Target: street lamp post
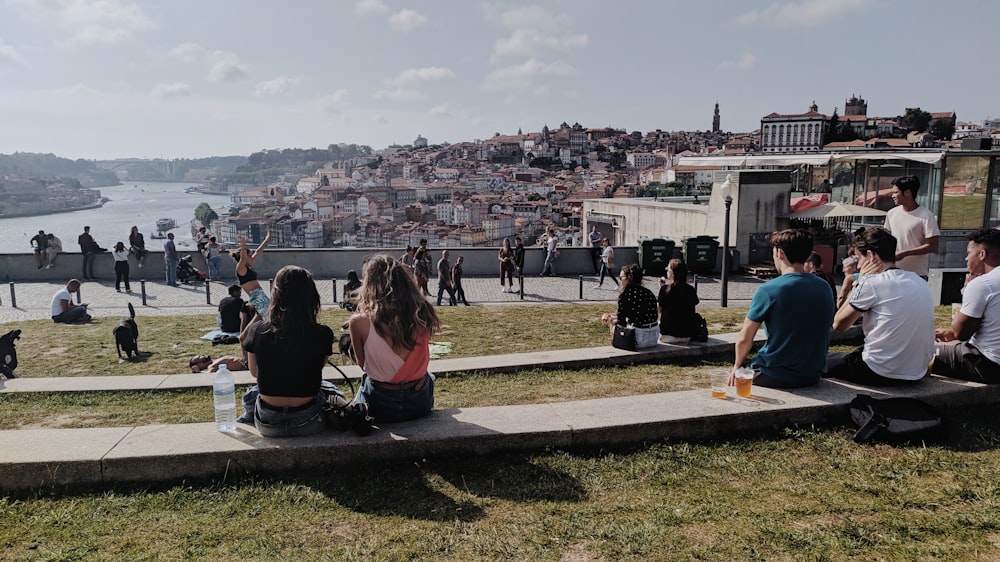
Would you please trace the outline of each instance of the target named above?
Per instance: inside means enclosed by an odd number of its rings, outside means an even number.
[[[725,218],[723,242],[721,301],[721,307],[727,307],[728,295],[728,285],[730,266],[730,248],[729,243],[730,215],[733,198],[732,194],[734,186],[731,180],[731,175],[727,175],[725,182],[720,187],[720,193],[724,199],[725,205]]]

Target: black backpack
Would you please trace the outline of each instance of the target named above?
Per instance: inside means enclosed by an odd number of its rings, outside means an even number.
[[[709,335],[707,323],[703,316],[695,312],[695,323],[696,329],[691,338],[691,342],[707,342]]]
[[[942,416],[935,408],[917,399],[905,397],[878,399],[859,393],[850,404],[850,414],[853,421],[859,427],[853,440],[858,443],[865,443],[873,441],[904,441],[912,439],[920,440],[934,436],[943,424]]]

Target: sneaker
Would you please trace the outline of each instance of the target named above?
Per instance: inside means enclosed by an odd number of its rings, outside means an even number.
[[[54,264],[49,264],[45,266],[45,269],[52,269],[54,266]]]
[[[593,289],[599,289],[603,286],[599,284],[593,286]]]
[[[618,284],[616,284],[615,288],[616,292],[618,290],[620,290],[620,285]]]

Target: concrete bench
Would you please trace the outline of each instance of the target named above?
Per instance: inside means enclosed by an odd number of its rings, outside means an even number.
[[[732,436],[796,424],[804,425],[846,421],[845,408],[858,392],[918,397],[943,409],[998,401],[1000,385],[991,386],[932,376],[916,385],[884,391],[826,379],[813,387],[791,391],[754,387],[753,398],[712,399],[708,389],[562,403],[435,410],[428,417],[412,422],[385,426],[368,437],[332,430],[316,436],[279,439],[261,437],[253,427],[241,425],[235,434],[219,434],[212,423],[76,429],[1,430],[0,488],[5,493],[19,493],[39,489],[71,487],[112,487],[118,484],[164,483],[263,473],[290,474],[323,470],[351,462],[462,454],[485,454],[501,452],[614,445],[663,440],[688,440]]]

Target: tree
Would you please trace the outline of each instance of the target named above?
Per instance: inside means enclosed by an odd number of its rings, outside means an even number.
[[[829,128],[823,140],[823,145],[840,140],[838,137],[840,124],[837,108],[834,108],[829,124]]]
[[[935,119],[929,126],[928,131],[938,139],[949,140],[955,132],[955,124],[953,119],[949,118]]]
[[[906,108],[905,112],[900,123],[906,128],[918,132],[922,132],[926,131],[931,120],[931,114],[918,108]]]
[[[202,201],[196,208],[194,212],[195,218],[197,220],[203,225],[207,226],[214,220],[218,219],[217,213],[212,209],[208,203]]]

